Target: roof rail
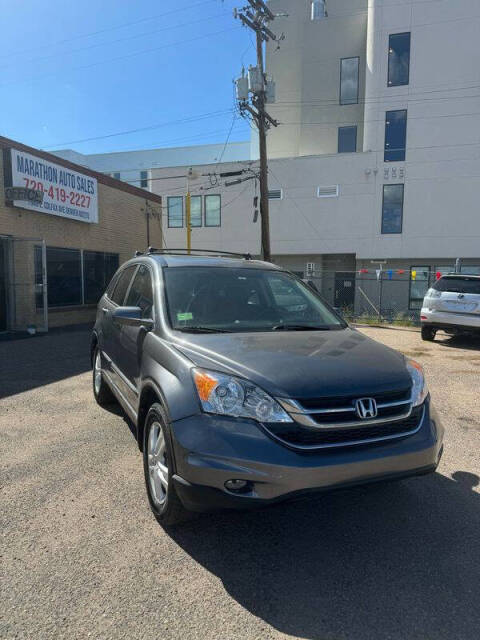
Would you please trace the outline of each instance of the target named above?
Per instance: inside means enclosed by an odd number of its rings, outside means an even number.
[[[159,249],[152,247],[148,247],[145,255],[151,254],[172,255],[209,255],[223,257],[242,258],[246,260],[252,260],[252,257],[250,253],[236,253],[232,252],[203,249],[193,249],[189,250],[184,248],[176,249],[175,248],[169,249]]]

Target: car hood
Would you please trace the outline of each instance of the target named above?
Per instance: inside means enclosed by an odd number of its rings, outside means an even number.
[[[350,395],[366,396],[394,390],[405,390],[411,386],[411,379],[406,368],[403,355],[367,337],[354,329],[347,328],[342,330],[298,332],[278,332],[211,334],[182,334],[174,339],[174,346],[197,366],[246,378],[278,397],[300,398],[345,396]]]

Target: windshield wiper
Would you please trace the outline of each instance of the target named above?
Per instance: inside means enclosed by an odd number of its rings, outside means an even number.
[[[183,332],[192,333],[231,333],[231,331],[226,329],[206,327],[200,326],[188,326],[184,327],[176,327],[176,330]]]
[[[270,329],[273,331],[282,331],[280,330],[289,331],[304,331],[308,330],[323,331],[327,331],[331,328],[327,326],[317,326],[297,324],[277,324]]]

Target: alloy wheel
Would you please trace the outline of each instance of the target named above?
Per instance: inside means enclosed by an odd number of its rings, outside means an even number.
[[[148,440],[147,456],[148,462],[149,479],[151,495],[154,502],[157,507],[163,507],[167,498],[169,475],[168,465],[166,455],[166,444],[164,434],[161,425],[156,421],[151,424]]]

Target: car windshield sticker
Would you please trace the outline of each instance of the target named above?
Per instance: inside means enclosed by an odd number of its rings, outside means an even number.
[[[192,320],[193,318],[193,313],[189,312],[185,312],[183,313],[177,313],[177,319],[179,322],[182,321]]]

